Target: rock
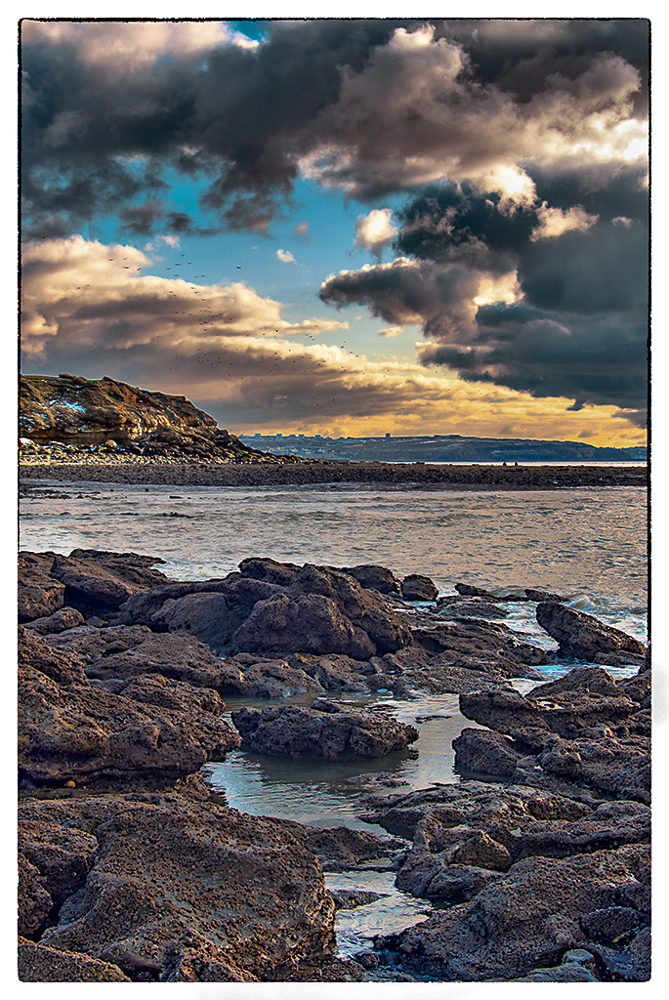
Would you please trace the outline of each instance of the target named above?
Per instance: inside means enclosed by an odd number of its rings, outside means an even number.
[[[186,633],[156,634],[143,626],[112,626],[104,629],[79,628],[49,639],[49,644],[54,648],[75,650],[86,663],[86,675],[92,680],[101,682],[107,689],[120,694],[124,680],[144,674],[157,674],[201,688],[210,688],[224,697],[244,697],[279,698],[297,694],[322,694],[324,689],[314,678],[298,667],[291,666],[286,660],[253,654],[238,654],[225,660],[215,656],[210,649],[194,637]]]
[[[283,587],[288,586],[295,580],[301,567],[290,563],[281,563],[269,558],[254,558],[243,559],[239,566],[241,574],[264,582],[279,585]]]
[[[305,564],[286,592],[291,597],[302,595],[319,595],[334,601],[342,613],[353,623],[354,627],[362,629],[374,645],[376,654],[392,653],[411,642],[411,632],[404,616],[397,614],[383,597],[373,591],[363,589],[356,579],[345,573]],[[345,652],[341,650],[329,650],[333,652]]]
[[[168,582],[164,574],[151,568],[153,564],[164,560],[132,553],[120,553],[97,550],[74,549],[69,557],[55,555],[50,575],[65,585],[64,602],[80,611],[85,615],[105,614],[116,611],[131,595]]]
[[[298,653],[288,654],[287,659],[291,666],[298,668],[314,680],[320,693],[327,692],[368,692],[368,687],[365,681],[364,671],[368,664],[341,654],[332,654],[320,656]]]
[[[400,583],[391,571],[383,567],[371,564],[362,564],[349,568],[342,568],[341,572],[352,575],[361,585],[365,589],[372,589],[384,594],[400,594]]]
[[[84,671],[84,661],[74,652],[54,650],[41,638],[25,626],[18,628],[18,644],[17,648],[19,668],[26,666],[38,671],[61,685],[85,685],[87,681]]]
[[[557,682],[539,686],[526,696],[513,692],[484,692],[461,696],[460,709],[466,717],[502,732],[522,738],[522,730],[526,727],[533,729],[549,729],[567,738],[588,734],[593,726],[605,724],[610,726],[625,720],[637,710],[637,705],[612,680],[609,675],[597,668],[576,668]],[[594,691],[590,691],[590,683],[595,685]]]
[[[33,631],[39,635],[52,634],[57,634],[66,630],[83,624],[84,618],[82,614],[74,608],[68,607],[63,607],[50,616],[43,617],[35,619],[26,623],[25,627]]]
[[[503,777],[512,777],[515,773],[518,762],[522,755],[514,748],[513,741],[498,733],[480,729],[465,728],[457,738],[451,742],[456,752],[454,766],[457,773],[474,773],[498,778]]]
[[[30,937],[38,935],[53,907],[53,900],[44,886],[44,882],[37,867],[29,862],[23,854],[18,853],[18,934]]]
[[[487,620],[507,618],[509,614],[508,609],[502,607],[497,603],[493,603],[482,598],[475,597],[470,599],[450,596],[438,598],[436,611],[439,617],[445,619],[474,618]]]
[[[59,441],[66,445],[83,446],[104,455],[118,451],[193,461],[218,459],[231,462],[300,463],[298,457],[269,455],[242,444],[238,437],[217,426],[215,419],[197,408],[184,397],[134,387],[107,377],[91,380],[62,373],[57,376],[25,375],[20,378],[19,396],[20,410],[19,424],[21,437],[43,446]]]
[[[19,767],[21,782],[28,785],[62,785],[71,780],[78,785],[94,782],[151,782],[171,780],[198,770],[209,759],[222,759],[227,751],[239,745],[238,735],[212,712],[201,708],[200,693],[182,689],[182,698],[188,698],[188,711],[160,707],[98,689],[89,683],[62,685],[29,664],[31,657],[29,649],[19,670]],[[33,642],[44,642],[32,636]]]
[[[398,872],[396,882],[398,888],[417,897],[429,899],[443,903],[456,904],[468,901],[475,897],[490,880],[501,877],[500,871],[451,862],[446,864],[438,857],[426,851],[412,851]]]
[[[346,827],[318,828],[300,826],[296,824],[290,831],[304,844],[305,848],[318,857],[326,871],[346,871],[359,866],[376,870],[386,870],[395,865],[399,855],[404,855],[406,848],[405,842],[392,838],[378,836],[369,832],[356,830]]]
[[[334,901],[336,910],[344,909],[348,910],[363,906],[382,898],[382,894],[370,891],[351,889],[345,890],[329,890]]]
[[[18,949],[18,976],[20,981],[40,983],[49,982],[89,982],[93,983],[110,982],[131,982],[118,966],[91,958],[84,954],[68,951],[63,951],[30,941],[20,937]]]
[[[438,664],[449,664],[502,677],[526,677],[539,680],[544,678],[543,674],[533,668],[538,665],[549,664],[555,660],[552,655],[523,641],[520,635],[502,623],[476,620],[445,621],[439,618],[436,622],[428,620],[413,627],[412,632],[414,642],[420,644],[430,653],[438,655]]]
[[[406,600],[434,601],[438,596],[438,589],[432,580],[428,577],[417,574],[411,574],[403,578],[401,585],[401,595]]]
[[[590,912],[582,918],[581,925],[590,938],[600,942],[609,943],[619,940],[626,935],[630,937],[635,936],[636,932],[649,923],[648,915],[630,907],[612,906],[607,908]]]
[[[560,983],[581,982],[601,982],[593,970],[585,967],[582,963],[568,962],[555,967],[535,969],[523,977],[512,980],[514,982],[556,982]],[[580,949],[573,949],[574,952]]]
[[[245,617],[229,605],[224,594],[201,592],[176,599],[169,599],[151,617],[152,621],[165,626],[169,632],[185,632],[196,637],[215,652],[220,653],[230,645],[234,633]]]
[[[545,591],[525,588],[524,593],[529,600],[539,602],[546,602],[561,603],[568,599],[567,598]]]
[[[604,625],[594,617],[554,602],[547,601],[537,604],[536,615],[538,623],[554,638],[560,643],[560,655],[580,658],[593,662],[601,662],[601,656],[607,657],[609,665],[633,663],[645,654],[645,647],[641,642],[621,631]]]
[[[377,758],[398,750],[404,750],[419,737],[416,728],[367,712],[362,712],[322,700],[314,703],[310,709],[295,706],[273,707],[262,709],[244,708],[232,713],[232,719],[247,747],[255,752],[279,756],[324,758],[328,760],[342,760],[358,758]]]
[[[376,947],[391,947],[404,969],[422,972],[441,981],[499,981],[526,976],[539,966],[555,965],[566,950],[582,947],[587,939],[579,923],[585,914],[614,905],[623,889],[628,891],[637,880],[616,851],[596,851],[592,853],[559,859],[536,857],[518,861],[501,877],[490,880],[472,900],[438,912],[392,939],[377,939]]]
[[[51,577],[50,573],[55,557],[55,552],[35,553],[24,551],[18,554],[18,622],[23,623],[50,616],[64,606],[65,585]]]
[[[83,795],[76,799],[24,800],[19,819],[58,825],[93,836],[98,845],[94,863],[83,886],[64,901],[55,924],[43,931],[39,945],[117,965],[132,980],[193,981],[254,981],[270,979],[278,968],[291,959],[317,964],[334,952],[334,904],[324,885],[321,865],[290,832],[294,824],[241,814],[203,796],[193,798],[183,791],[171,790],[158,793]]]
[[[487,600],[496,601],[500,599],[497,596],[486,590],[475,586],[462,583],[455,583],[455,589],[459,595],[485,598]]]
[[[367,659],[376,652],[376,648],[367,634],[355,626],[339,609],[334,601],[319,594],[301,595],[294,599],[285,594],[280,597],[258,602],[249,616],[233,636],[237,648],[244,651],[267,653],[303,652],[320,654],[331,653],[343,653],[358,659]]]

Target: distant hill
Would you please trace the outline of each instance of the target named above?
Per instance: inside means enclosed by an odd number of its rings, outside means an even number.
[[[65,374],[55,376],[21,375],[19,390],[19,432],[23,452],[61,444],[70,454],[82,449],[101,453],[126,453],[156,457],[161,456],[180,461],[203,461],[216,458],[235,463],[264,462],[300,462],[298,457],[279,458],[242,443],[237,436],[219,428],[214,418],[197,408],[184,397],[133,387],[107,377],[96,380]]]
[[[265,451],[333,461],[426,462],[452,463],[533,462],[617,462],[624,461],[645,462],[647,454],[645,447],[616,448],[596,447],[582,442],[464,437],[459,435],[440,435],[420,437],[346,438],[335,439],[321,436],[295,435],[242,435],[241,440]]]

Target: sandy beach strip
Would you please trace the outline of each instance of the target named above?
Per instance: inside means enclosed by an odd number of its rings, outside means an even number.
[[[190,463],[138,458],[124,461],[46,462],[21,462],[19,466],[20,481],[26,485],[32,480],[160,485],[235,486],[295,485],[350,483],[364,483],[386,485],[406,485],[434,489],[548,490],[581,487],[630,486],[646,487],[649,474],[645,466],[626,467],[608,466],[549,466],[433,465],[420,463],[394,464],[358,462],[354,463],[318,461],[290,464],[268,463]]]

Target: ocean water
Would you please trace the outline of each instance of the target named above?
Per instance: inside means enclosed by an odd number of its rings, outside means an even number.
[[[75,547],[139,552],[164,559],[160,569],[174,579],[203,579],[224,576],[248,556],[268,556],[281,561],[341,566],[373,562],[391,569],[399,577],[418,572],[432,578],[443,595],[455,593],[455,582],[472,584],[502,595],[527,587],[559,593],[569,604],[645,641],[647,616],[647,512],[645,491],[634,487],[526,492],[429,490],[404,486],[383,488],[361,484],[247,487],[194,487],[37,483],[20,502],[20,546],[24,549],[68,554]],[[371,780],[387,774],[408,789],[461,780],[454,770],[451,742],[464,726],[476,725],[459,714],[457,695],[424,696],[412,701],[396,701],[389,691],[367,696],[344,695],[339,698],[415,725],[421,737],[407,752],[376,760],[342,764],[269,758],[238,750],[203,769],[212,789],[225,794],[231,806],[256,815],[271,815],[319,826],[345,826],[382,833],[360,819]],[[431,906],[396,890],[392,873],[358,872],[327,874],[330,888],[356,887],[384,893],[379,901],[338,915],[338,941],[342,954],[354,954],[374,934],[395,932],[425,917]],[[544,649],[556,649],[556,644],[536,623],[533,603],[516,602],[504,622]],[[570,669],[575,661],[563,661],[544,669],[547,680]],[[527,691],[535,682],[517,681],[518,690]],[[624,667],[610,670],[618,676],[635,672]]]

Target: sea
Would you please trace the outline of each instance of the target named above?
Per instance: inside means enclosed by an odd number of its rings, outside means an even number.
[[[225,576],[249,556],[263,556],[286,562],[344,567],[371,563],[391,569],[399,579],[413,572],[431,577],[442,595],[456,594],[455,583],[473,584],[501,596],[531,588],[560,594],[568,605],[647,641],[648,525],[646,491],[638,487],[584,488],[550,491],[438,490],[405,484],[385,487],[357,484],[238,487],[33,482],[19,504],[19,535],[21,549],[69,554],[75,548],[136,552],[164,560],[157,567],[172,579],[199,580]],[[343,826],[383,834],[361,819],[370,785],[389,776],[407,790],[462,780],[454,769],[451,743],[463,727],[476,725],[460,716],[457,695],[424,696],[408,701],[396,701],[389,690],[367,696],[341,695],[338,700],[374,709],[416,726],[420,738],[408,751],[375,761],[337,763],[269,758],[239,750],[203,768],[212,790],[225,795],[230,806],[255,815],[271,815],[315,826]],[[338,913],[337,935],[340,954],[349,956],[367,946],[376,934],[395,933],[427,917],[432,905],[397,890],[392,871],[356,871],[325,874],[328,887],[368,889],[380,894],[376,902]],[[511,602],[505,623],[536,645],[555,651],[557,645],[536,623],[533,603]],[[548,681],[574,667],[574,660],[562,660],[543,669]],[[636,667],[607,668],[615,676],[630,676]],[[514,685],[524,693],[537,683],[519,679]],[[242,702],[229,701],[229,712]]]

